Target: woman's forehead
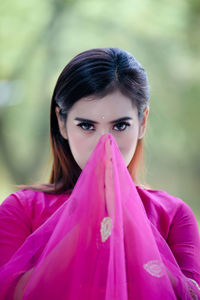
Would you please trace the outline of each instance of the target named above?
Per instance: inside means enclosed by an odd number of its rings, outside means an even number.
[[[85,114],[93,116],[101,115],[101,119],[103,119],[108,115],[117,115],[120,117],[125,114],[133,114],[137,113],[137,108],[133,103],[131,99],[125,96],[118,91],[107,95],[106,96],[101,98],[99,97],[91,96],[83,98],[77,101],[72,107],[69,113],[73,114],[77,114],[85,115]]]

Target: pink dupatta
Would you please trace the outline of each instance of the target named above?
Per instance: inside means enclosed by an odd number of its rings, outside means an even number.
[[[30,235],[9,261],[0,270],[0,299],[12,299],[15,286],[20,277],[26,272],[32,269],[31,275],[25,283],[22,300],[56,300],[87,300],[91,299],[100,300],[116,300],[177,299],[200,299],[200,292],[193,282],[183,275],[168,245],[156,228],[152,225],[147,217],[142,201],[130,176],[119,149],[112,135],[108,134],[102,136],[80,176],[69,199],[41,226]]]

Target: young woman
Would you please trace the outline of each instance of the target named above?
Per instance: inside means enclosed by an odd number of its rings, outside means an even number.
[[[73,58],[60,74],[53,94],[51,106],[51,141],[53,156],[53,165],[49,184],[27,187],[9,196],[0,207],[0,299],[27,299],[31,300],[54,299],[86,299],[105,300],[116,299],[120,300],[137,299],[200,299],[200,239],[197,225],[193,212],[181,199],[172,196],[163,191],[146,189],[140,185],[137,177],[149,109],[149,87],[145,71],[130,53],[116,48],[87,50]]]

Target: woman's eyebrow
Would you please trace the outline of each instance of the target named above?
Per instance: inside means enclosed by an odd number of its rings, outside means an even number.
[[[87,119],[76,117],[74,120],[88,123],[99,124],[99,122],[88,119]],[[129,120],[134,120],[130,117],[124,117],[117,119],[110,122],[111,124],[115,123]]]

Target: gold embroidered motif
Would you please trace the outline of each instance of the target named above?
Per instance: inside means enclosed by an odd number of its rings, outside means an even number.
[[[189,286],[189,291],[192,298],[192,300],[199,300],[199,298],[195,291],[190,287]]]
[[[193,279],[189,278],[190,281],[194,283],[198,290],[200,290],[200,288],[197,282]]]
[[[199,298],[195,290],[190,286],[189,287],[189,291],[191,296],[193,300],[199,300]],[[200,288],[197,282],[194,280],[190,278],[188,278],[192,283],[193,281],[193,283],[196,287],[199,291],[200,289]]]
[[[162,262],[161,262],[158,260],[152,260],[143,265],[144,269],[150,274],[155,277],[159,277],[158,278],[163,276],[164,275],[164,271]]]
[[[112,228],[112,219],[110,217],[106,217],[102,220],[101,225],[101,230],[100,228],[102,242],[105,242],[111,234]]]

